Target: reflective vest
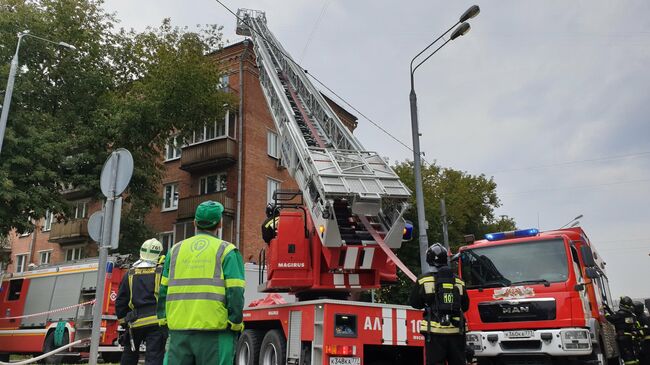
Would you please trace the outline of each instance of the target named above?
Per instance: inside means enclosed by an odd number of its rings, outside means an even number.
[[[128,305],[132,312],[134,317],[129,322],[129,327],[136,328],[154,325],[158,325],[158,321],[156,313],[156,304],[139,308],[135,308],[133,301],[133,283],[134,277],[144,275],[154,275],[154,296],[157,304],[161,279],[162,269],[163,269],[162,265],[156,265],[158,266],[147,268],[132,268],[128,270],[129,301]],[[130,318],[128,314],[126,318]],[[135,292],[137,296],[139,293]]]
[[[170,330],[221,330],[226,328],[228,323],[228,313],[225,304],[225,282],[222,268],[224,259],[235,247],[234,245],[207,234],[199,234],[178,243],[171,248],[169,270],[169,275],[166,281],[163,276],[163,283],[168,286],[166,301],[167,324]]]
[[[428,305],[424,320],[420,322],[420,332],[424,333],[447,334],[457,334],[461,333],[460,325],[462,312],[461,305],[461,300],[464,290],[464,283],[461,279],[453,277],[447,278],[436,278],[433,274],[419,279],[418,284],[422,287],[422,291],[425,301]]]

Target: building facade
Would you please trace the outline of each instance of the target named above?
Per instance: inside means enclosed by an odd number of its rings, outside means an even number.
[[[265,209],[276,189],[297,189],[296,183],[281,165],[277,132],[260,85],[252,44],[241,42],[224,48],[210,55],[224,72],[221,85],[226,92],[234,93],[240,104],[230,107],[225,117],[197,132],[184,145],[175,139],[170,140],[162,155],[165,172],[159,191],[161,204],[152,208],[145,220],[166,248],[194,234],[193,218],[196,206],[205,200],[221,201],[225,208],[221,235],[223,239],[235,243],[239,248],[246,262],[257,262],[259,253],[264,246],[259,229],[265,218]],[[83,192],[71,190],[63,193],[73,203],[73,216],[66,223],[53,221],[51,215],[37,223],[34,231],[23,234],[12,233],[8,239],[11,252],[11,264],[6,268],[8,272],[24,271],[35,265],[66,262],[97,255],[97,246],[88,236],[87,223],[89,215],[101,208],[101,202],[93,201],[83,196]],[[357,127],[356,117],[329,99],[325,98],[350,131]]]

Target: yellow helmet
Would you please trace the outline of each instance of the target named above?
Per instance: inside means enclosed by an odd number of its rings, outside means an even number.
[[[159,257],[162,252],[163,248],[161,242],[154,238],[145,241],[142,245],[140,251],[140,259],[146,261],[157,263]]]

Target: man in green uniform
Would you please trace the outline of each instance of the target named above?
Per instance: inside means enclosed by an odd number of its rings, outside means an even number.
[[[169,331],[168,363],[174,365],[233,364],[237,336],[243,329],[243,314],[245,279],[243,260],[239,252],[233,244],[217,238],[216,234],[221,225],[221,219],[224,208],[219,202],[207,201],[200,204],[196,210],[194,223],[197,230],[196,235],[174,245],[167,254],[163,270],[158,305],[158,318],[168,325]]]

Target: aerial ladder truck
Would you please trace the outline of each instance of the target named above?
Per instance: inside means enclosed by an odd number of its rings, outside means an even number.
[[[297,183],[300,191],[275,191],[272,216],[277,217],[276,236],[259,256],[261,269],[259,291],[268,293],[283,292],[295,294],[298,302],[246,308],[244,314],[245,328],[237,346],[236,363],[268,365],[290,364],[337,365],[423,363],[423,338],[418,331],[422,313],[406,306],[349,301],[350,294],[380,288],[382,284],[397,283],[397,266],[412,280],[416,278],[391,251],[400,248],[405,233],[409,228],[403,217],[408,205],[409,191],[379,154],[367,151],[344,125],[308,78],[305,71],[296,63],[269,30],[264,12],[240,8],[238,15],[237,34],[250,37],[254,46],[261,87],[280,137],[282,163]]]

